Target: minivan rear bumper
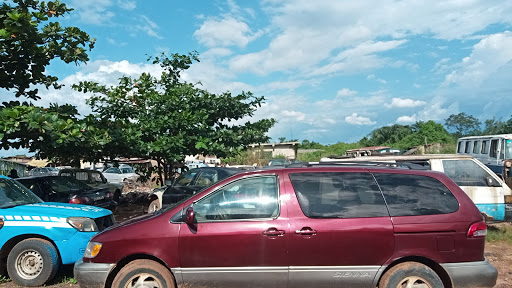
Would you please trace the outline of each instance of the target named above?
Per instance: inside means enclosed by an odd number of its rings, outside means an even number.
[[[473,262],[447,263],[440,265],[446,270],[450,277],[452,281],[454,287],[491,287],[495,286],[497,279],[498,274],[497,269],[493,266],[486,260],[483,261]]]

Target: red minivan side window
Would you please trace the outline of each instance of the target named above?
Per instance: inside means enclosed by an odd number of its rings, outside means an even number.
[[[459,208],[459,203],[448,188],[438,180],[431,177],[418,175],[402,174],[374,173],[374,175],[382,191],[388,207],[391,216],[408,216],[425,215],[444,214],[456,212]]]
[[[307,173],[290,173],[290,178],[301,208],[305,216],[312,218],[352,218],[375,217],[390,217],[382,195],[371,174],[367,173],[343,172],[309,172]]]

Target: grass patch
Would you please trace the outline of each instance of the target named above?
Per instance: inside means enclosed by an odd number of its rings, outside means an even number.
[[[3,275],[0,275],[0,284],[11,282],[11,279]]]
[[[512,244],[512,226],[509,224],[502,223],[504,224],[494,225],[489,225],[488,228],[488,232],[486,237],[486,241],[491,242],[506,242],[510,244]]]

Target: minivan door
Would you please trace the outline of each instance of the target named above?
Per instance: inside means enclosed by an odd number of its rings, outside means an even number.
[[[279,288],[286,287],[288,274],[286,241],[288,237],[287,232],[288,220],[284,202],[280,203],[278,175],[260,175],[236,180],[212,192],[192,205],[195,221],[194,225],[181,223],[179,241],[180,267],[177,271],[181,276],[185,287],[230,287],[234,288],[245,287],[272,287]]]
[[[360,172],[290,172],[288,187],[290,194],[289,214],[290,218],[289,260],[290,266],[289,287],[370,287],[382,266],[392,255],[394,247],[394,238],[393,227],[382,195],[370,173]]]

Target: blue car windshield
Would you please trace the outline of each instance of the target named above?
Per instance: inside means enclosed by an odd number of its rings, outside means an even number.
[[[17,206],[37,203],[44,202],[34,194],[28,189],[16,181],[15,180],[0,178],[0,209],[16,207]]]

